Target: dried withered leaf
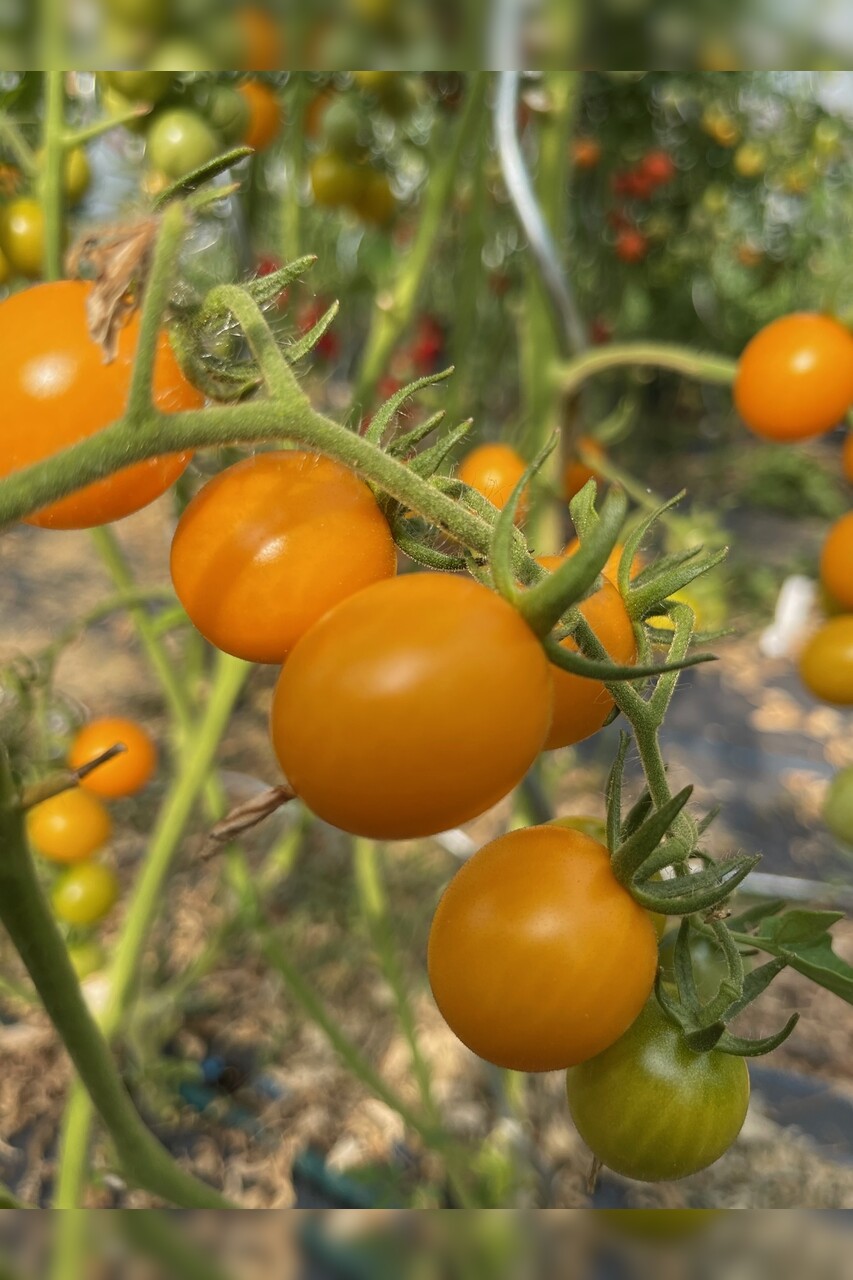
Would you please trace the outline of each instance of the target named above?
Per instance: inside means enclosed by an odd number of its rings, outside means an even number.
[[[130,222],[111,224],[89,231],[78,239],[66,255],[65,267],[68,275],[92,281],[93,285],[87,299],[87,318],[90,335],[103,349],[105,362],[109,363],[116,355],[118,334],[129,316],[137,308],[149,269],[160,221],[159,217],[148,216]]]
[[[289,785],[280,785],[266,790],[233,808],[227,815],[213,826],[208,833],[201,856],[204,860],[217,852],[219,848],[247,830],[257,825],[295,797],[295,793]]]

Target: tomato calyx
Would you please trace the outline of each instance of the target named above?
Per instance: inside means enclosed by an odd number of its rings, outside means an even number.
[[[778,1033],[756,1039],[732,1035],[727,1029],[727,1023],[745,1010],[767,987],[787,963],[780,957],[746,973],[740,948],[728,927],[722,921],[712,920],[699,927],[691,917],[685,917],[679,928],[674,950],[675,995],[662,979],[660,972],[656,983],[656,997],[666,1017],[681,1029],[688,1047],[697,1054],[716,1050],[733,1056],[748,1057],[764,1056],[780,1046],[792,1034],[800,1015],[795,1012]],[[701,935],[713,941],[722,953],[726,968],[716,994],[704,1003],[699,997],[689,941],[698,929]]]
[[[717,910],[758,863],[759,856],[739,855],[723,863],[713,863],[697,846],[697,842],[708,821],[699,825],[683,811],[692,794],[692,787],[687,787],[658,807],[653,806],[649,790],[644,791],[623,820],[622,815],[622,796],[624,767],[630,738],[622,733],[618,751],[607,784],[607,833],[613,871],[619,881],[643,908],[666,915],[688,916],[697,912]],[[666,867],[676,872],[666,880],[658,876]],[[700,869],[690,869],[694,858],[706,864]]]

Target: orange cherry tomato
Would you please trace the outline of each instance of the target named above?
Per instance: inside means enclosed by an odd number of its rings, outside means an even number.
[[[396,550],[391,531],[370,489],[348,469],[328,458],[297,451],[284,450],[259,454],[235,464],[210,481],[193,499],[180,519],[172,544],[171,573],[177,595],[197,629],[218,648],[252,662],[280,662],[316,620],[348,596],[396,572]]]
[[[68,280],[27,288],[0,303],[0,342],[6,371],[2,424],[0,428],[0,475],[5,476],[50,456],[112,424],[125,409],[139,332],[138,316],[133,316],[119,333],[117,357],[108,364],[87,329],[86,306],[89,284]],[[191,453],[169,454],[134,464],[81,489],[27,517],[27,522],[49,528],[82,528],[107,523],[137,511],[161,495],[187,467]],[[158,342],[153,391],[158,408],[167,413],[200,407],[204,398],[182,375],[164,332]]]
[[[387,226],[392,220],[397,210],[397,204],[387,174],[380,170],[368,168],[360,171],[358,189],[352,202],[352,207],[362,220],[380,227]]]
[[[523,476],[526,469],[525,463],[518,453],[508,445],[499,443],[481,445],[470,452],[462,459],[458,473],[458,478],[484,496],[499,510],[505,507],[514,489]],[[521,496],[516,515],[517,524],[524,519],[527,509],[527,490]]]
[[[429,979],[436,1002],[450,1028],[475,1054],[501,1067],[526,1071],[549,1071],[584,1062],[615,1042],[641,1012],[651,990],[657,967],[657,942],[649,917],[615,878],[606,846],[576,831],[549,825],[516,830],[486,845],[457,872],[440,901],[431,928],[428,950]]]
[[[287,66],[287,56],[283,23],[265,8],[252,4],[239,6],[236,16],[238,26],[239,54],[238,66],[246,70],[277,70]]]
[[[589,170],[596,168],[601,158],[602,150],[601,144],[592,137],[578,137],[572,143],[572,159],[574,164],[578,169]]]
[[[821,553],[820,572],[822,584],[837,603],[847,610],[853,611],[853,512],[849,512],[836,521],[826,539]]]
[[[478,816],[508,793],[523,777],[543,745],[551,716],[552,682],[543,649],[520,615],[498,595],[471,580],[442,573],[416,573],[375,584],[349,597],[308,630],[288,658],[274,694],[271,722],[273,744],[285,774],[304,803],[326,822],[355,834],[386,840],[438,834]]]
[[[799,671],[804,684],[814,696],[824,701],[841,705],[853,705],[853,614],[844,614],[828,619],[808,641],[799,657]]]
[[[157,750],[149,734],[135,721],[118,717],[103,717],[91,721],[80,730],[72,743],[67,762],[71,769],[79,769],[118,743],[122,743],[126,750],[95,769],[83,779],[80,785],[87,791],[105,798],[118,798],[134,794],[143,788],[154,774],[157,764]]]
[[[76,863],[90,858],[109,839],[112,829],[110,816],[98,798],[78,788],[73,788],[41,802],[27,812],[27,829],[30,841],[38,853],[52,861],[64,863]]]
[[[564,471],[563,484],[565,496],[570,501],[584,486],[591,479],[601,480],[599,473],[582,463],[577,458],[568,463]],[[582,437],[578,443],[583,449],[594,457],[599,458],[604,461],[607,455],[605,449],[596,441],[589,437]]]
[[[623,548],[622,544],[616,544],[602,570],[603,575],[616,585],[618,580],[618,574]],[[635,578],[641,571],[643,567],[642,557],[637,552],[632,561],[629,573],[631,579]],[[580,548],[580,541],[576,537],[566,547],[563,553],[566,557],[574,555]]]
[[[844,442],[842,457],[843,472],[846,479],[853,486],[853,431],[849,431]]]
[[[574,744],[590,736],[601,728],[616,704],[602,682],[552,666],[554,685],[554,705],[551,726],[543,749],[550,750]],[[622,666],[636,661],[637,651],[633,627],[622,597],[613,583],[604,577],[601,587],[579,604],[579,609],[612,660]],[[538,563],[552,572],[563,562],[564,556],[537,556]],[[564,648],[578,653],[578,644],[570,637],[561,642]]]
[[[735,405],[748,428],[759,436],[780,441],[800,440],[829,431],[842,419],[853,402],[853,337],[845,327],[830,316],[801,312],[781,317],[760,330],[747,345],[739,360],[734,386]]]
[[[250,119],[243,138],[244,143],[258,151],[266,149],[280,133],[283,121],[283,108],[274,90],[266,84],[255,80],[249,80],[237,86],[239,91],[248,104],[250,113]]]

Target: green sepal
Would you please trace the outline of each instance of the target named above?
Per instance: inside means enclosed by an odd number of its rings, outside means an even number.
[[[433,432],[444,420],[446,416],[446,410],[440,410],[404,434],[393,438],[387,446],[387,451],[390,455],[400,459],[404,459],[417,448],[418,444]],[[365,438],[369,435],[366,431]]]
[[[774,1035],[758,1039],[752,1039],[733,1035],[726,1031],[720,1038],[716,1046],[719,1051],[732,1056],[747,1057],[759,1057],[771,1053],[788,1039],[799,1021],[800,1013],[794,1012],[783,1028]]]
[[[724,1023],[718,1021],[704,1027],[695,1027],[684,1031],[685,1042],[692,1051],[698,1054],[709,1052],[718,1047],[726,1032]]]
[[[612,868],[617,879],[634,893],[634,880],[648,858],[664,838],[675,819],[687,803],[693,791],[693,786],[688,786],[652,812],[635,833],[612,853]]]
[[[728,553],[728,548],[722,548],[695,562],[691,561],[656,574],[642,585],[632,584],[627,592],[626,606],[631,617],[636,620],[640,620],[659,611],[664,601],[699,577],[707,573],[721,563]]]
[[[233,149],[196,168],[168,186],[157,196],[153,203],[153,209],[157,212],[176,199],[186,195],[212,180],[232,167],[241,160],[254,154],[252,147],[240,146]]]
[[[243,287],[260,307],[275,301],[284,290],[314,265],[317,260],[316,255],[305,255],[264,276],[256,276],[245,282]]]
[[[221,402],[236,402],[257,389],[263,380],[257,365],[252,359],[242,362],[227,362],[214,356],[203,347],[204,325],[200,328],[195,317],[183,316],[173,320],[169,327],[170,342],[182,373],[209,398]]]
[[[454,365],[446,369],[423,377],[405,386],[394,393],[378,407],[365,433],[365,438],[378,444],[397,413],[405,403],[422,389],[441,382],[450,377],[454,371]]]
[[[299,338],[287,344],[285,351],[287,358],[291,363],[303,358],[313,350],[317,343],[328,330],[338,314],[340,307],[339,301],[335,300],[311,329]]]
[[[412,561],[428,569],[443,572],[464,572],[468,566],[464,556],[453,556],[430,546],[413,538],[400,534],[394,530],[394,540],[399,549]]]
[[[692,1018],[698,1017],[701,1005],[696,985],[689,940],[691,932],[691,923],[689,917],[685,917],[680,923],[673,952],[673,962],[675,981],[680,1001]]]
[[[620,834],[620,840],[626,840],[636,832],[652,810],[653,804],[650,791],[646,787],[637,799],[622,822]]]
[[[740,1013],[760,995],[788,964],[783,958],[776,958],[757,968],[745,975],[741,993],[727,1011],[727,1016],[732,1019]]]
[[[697,835],[703,835],[710,827],[719,815],[722,809],[722,805],[718,804],[711,808],[699,822],[697,826]]]
[[[622,837],[621,799],[625,760],[630,740],[627,734],[621,731],[618,750],[609,774],[605,790],[607,845],[611,853],[617,848]]]
[[[559,441],[556,432],[525,470],[522,476],[514,487],[506,504],[496,515],[492,533],[489,560],[493,581],[498,592],[518,609],[527,620],[522,604],[522,599],[527,598],[539,588],[533,586],[523,597],[517,586],[513,555],[513,545],[517,532],[516,519],[522,497]]]
[[[542,642],[552,664],[574,674],[606,682],[613,682],[659,676],[668,672],[678,671],[713,660],[711,655],[695,655],[681,663],[673,665],[651,664],[644,666],[632,666],[616,664],[609,661],[588,658],[577,652],[566,648],[555,638],[549,636]],[[573,634],[571,629],[567,629],[565,635]]]
[[[631,585],[636,589],[646,585],[658,577],[662,573],[674,568],[678,568],[701,554],[704,549],[700,544],[690,549],[665,555],[642,569],[631,581]]]
[[[742,998],[744,990],[744,970],[743,961],[739,951],[727,928],[719,922],[712,922],[710,926],[718,946],[723,952],[727,970],[726,976],[722,980],[715,996],[699,1008],[698,1025],[705,1027],[715,1024],[727,1016],[732,1016],[730,1011],[733,1004]]]
[[[760,856],[740,855],[724,863],[712,865],[703,871],[678,876],[673,879],[650,882],[630,882],[629,889],[636,901],[649,910],[673,916],[690,914],[713,909],[725,900],[749,874],[760,860]]]
[[[454,428],[428,449],[413,457],[408,465],[411,471],[424,479],[429,479],[435,474],[448,456],[452,454],[456,447],[469,433],[473,424],[473,419],[469,419]]]
[[[596,516],[586,496],[592,481],[573,499],[572,510],[585,499],[586,505],[578,507],[583,513],[581,524],[586,530],[586,536],[581,532],[581,545],[574,555],[566,559],[550,574],[527,591],[519,608],[532,630],[541,636],[546,636],[571,606],[583,598],[593,584],[606,563],[621,532],[627,509],[627,500],[623,490],[616,485],[611,488],[603,501],[600,514]]]

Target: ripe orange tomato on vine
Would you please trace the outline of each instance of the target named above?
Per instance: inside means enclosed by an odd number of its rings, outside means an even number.
[[[257,151],[263,150],[270,146],[280,133],[283,121],[283,108],[274,90],[264,82],[252,79],[239,85],[238,90],[248,105],[249,111],[249,121],[243,136],[244,143]]]
[[[116,798],[129,796],[141,790],[153,776],[157,763],[157,752],[153,741],[144,728],[135,721],[120,717],[101,717],[90,722],[80,729],[72,742],[67,761],[70,768],[76,770],[89,763],[119,742],[127,749],[93,770],[80,783],[84,790],[105,798]]]
[[[279,663],[321,616],[351,594],[396,572],[396,549],[390,529],[369,487],[344,466],[325,457],[294,450],[279,450],[255,455],[226,469],[202,488],[183,512],[173,539],[170,564],[175,591],[195,626],[210,642],[226,652],[254,662]]]
[[[457,477],[488,499],[496,508],[501,509],[507,504],[515,487],[523,477],[526,467],[523,459],[511,446],[501,443],[490,443],[476,447],[461,460]],[[527,499],[525,490],[517,507],[516,522],[523,520],[527,510]]]
[[[554,702],[552,721],[543,749],[550,750],[575,744],[601,729],[614,707],[614,700],[601,681],[572,673],[553,666]],[[600,588],[580,603],[579,610],[612,660],[621,665],[632,664],[637,657],[636,641],[630,617],[618,589],[605,576]],[[537,557],[539,563],[552,572],[563,562],[564,556]],[[578,652],[577,642],[570,637],[561,642],[563,647],[573,652]]]
[[[272,741],[284,772],[298,795],[317,816],[347,832],[379,839],[400,839],[435,834],[472,819],[491,807],[519,783],[544,744],[552,710],[552,679],[543,648],[516,610],[494,592],[472,580],[441,573],[416,573],[377,583],[349,597],[311,626],[289,656],[276,686],[271,715]]]
[[[86,310],[89,284],[67,280],[27,288],[0,303],[0,342],[6,369],[2,425],[0,429],[0,477],[49,457],[109,426],[124,413],[139,334],[139,318],[134,314],[119,333],[117,356],[106,364],[101,349],[88,332]],[[28,523],[50,528],[83,528],[115,521],[145,506],[164,493],[188,465],[191,453],[168,454],[134,464],[80,489],[26,517]],[[154,375],[154,396],[157,407],[164,413],[199,408],[204,398],[182,375],[164,332],[159,338]]]
[[[91,857],[111,837],[112,825],[108,812],[95,796],[78,788],[72,788],[41,802],[28,811],[26,823],[29,838],[36,851],[49,860],[64,863],[82,862]]]
[[[565,468],[563,478],[563,487],[566,498],[570,501],[584,486],[591,478],[600,481],[601,477],[594,469],[582,462],[577,457],[568,462]],[[606,451],[600,443],[591,437],[582,437],[578,442],[578,446],[587,453],[603,461],[607,458]]]
[[[600,572],[615,585],[617,584],[619,567],[624,548],[621,544],[616,543],[607,561]],[[638,552],[634,557],[630,566],[629,575],[632,580],[641,572],[643,566],[642,558]],[[564,549],[563,556],[567,557],[572,556],[580,549],[580,542],[576,537]]]
[[[822,550],[820,565],[820,574],[823,585],[837,603],[847,610],[853,611],[853,512],[849,512],[836,521],[830,530]]]
[[[439,1010],[455,1034],[479,1056],[501,1067],[525,1071],[550,1071],[585,1061],[617,1040],[640,1013],[652,988],[657,965],[657,942],[650,918],[614,876],[607,847],[579,831],[551,825],[516,830],[484,846],[454,876],[439,903],[429,936],[428,975]]]
[[[844,417],[853,402],[853,336],[840,322],[827,315],[802,312],[781,317],[763,328],[748,343],[739,360],[734,385],[735,406],[746,425],[757,435],[779,441],[802,440],[828,431]]]

